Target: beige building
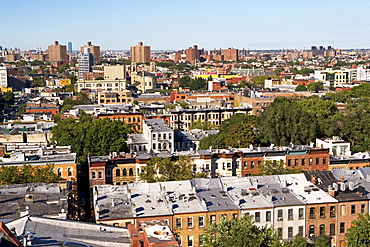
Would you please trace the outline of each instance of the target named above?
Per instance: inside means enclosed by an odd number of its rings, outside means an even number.
[[[116,65],[114,66],[105,66],[103,67],[104,73],[104,80],[125,80],[126,78],[126,72],[125,65]]]
[[[55,41],[53,46],[48,46],[48,62],[49,60],[51,64],[58,67],[62,64],[68,63],[69,59],[69,57],[67,53],[67,49],[65,45],[60,45],[58,41]]]
[[[150,50],[150,46],[145,46],[144,47],[143,42],[139,42],[137,46],[132,46],[130,49],[131,57],[131,61],[133,62],[142,63],[146,63],[150,62],[151,58]]]
[[[99,63],[100,61],[100,46],[98,46],[92,45],[92,42],[86,42],[88,43],[84,46],[81,46],[81,53],[84,53],[84,49],[86,48],[90,48],[90,53],[93,54],[94,58],[94,64]]]
[[[157,79],[155,75],[149,72],[145,71],[141,71],[137,72],[132,72],[131,75],[131,85],[135,86],[137,89],[143,92],[147,91],[148,90],[155,89],[156,87],[156,79]]]
[[[133,96],[131,91],[126,90],[122,92],[106,91],[102,91],[98,92],[98,104],[117,104],[123,103],[121,104],[129,103],[129,104],[133,102],[134,100]]]
[[[78,92],[81,92],[81,90],[98,91],[105,91],[103,90],[110,91],[116,91],[120,92],[125,90],[126,88],[126,81],[122,80],[93,80],[91,81],[81,81],[77,83],[77,88]]]

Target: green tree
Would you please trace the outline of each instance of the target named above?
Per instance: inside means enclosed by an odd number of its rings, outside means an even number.
[[[211,123],[205,121],[201,121],[201,119],[197,119],[199,120],[192,122],[192,123],[189,128],[190,130],[195,129],[208,130],[212,130],[217,129],[217,126]]]
[[[14,166],[2,166],[0,169],[0,184],[6,185],[11,184],[16,184],[20,183],[20,179],[18,167]]]
[[[40,77],[34,77],[31,83],[31,86],[34,87],[44,87],[46,86],[46,82],[45,82],[44,78]]]
[[[317,87],[317,90],[321,90],[324,89],[322,82],[314,82],[316,83],[311,83],[307,85],[307,89],[310,90],[316,90]]]
[[[147,182],[151,183],[165,181],[173,181],[188,180],[194,177],[192,170],[192,162],[189,156],[180,156],[178,161],[173,161],[168,157],[165,158],[153,157],[148,161],[146,166],[145,166],[140,174],[140,179]]]
[[[314,247],[326,247],[330,246],[330,237],[325,235],[321,235],[317,237],[314,242]]]
[[[2,96],[2,103],[4,108],[10,108],[13,104],[14,106],[15,100],[14,93],[9,91],[10,92],[5,92]]]
[[[18,107],[16,115],[18,116],[26,112],[26,105],[24,104],[22,104]]]
[[[283,77],[275,76],[269,76],[265,75],[267,76],[256,76],[251,79],[252,83],[251,85],[253,86],[260,87],[264,87],[265,80],[268,79],[277,79],[281,80],[282,78]]]
[[[286,240],[282,243],[282,247],[309,247],[310,245],[306,240],[305,238],[298,234],[297,234],[292,241],[290,240]]]
[[[345,237],[346,239],[346,246],[351,247],[368,247],[370,244],[370,217],[369,213],[365,213],[367,214],[360,214],[358,215],[358,219],[353,221],[351,226],[347,231],[347,233]]]
[[[240,218],[235,218],[228,220],[225,218],[221,218],[220,223],[208,223],[206,228],[204,230],[204,246],[207,247],[266,247],[279,246],[277,234],[275,230],[271,227],[259,227],[253,224],[252,216],[245,215]]]
[[[58,71],[57,69],[58,73],[65,73],[66,71],[69,67],[69,65],[67,64],[62,64],[58,69]]]
[[[277,161],[275,160],[267,160],[269,161],[264,161],[262,164],[257,167],[257,175],[265,176],[266,175],[275,175],[290,174],[294,174],[301,173],[302,171],[301,167],[297,166],[298,167],[293,167],[289,169],[287,169],[284,161],[282,160]]]
[[[304,85],[297,85],[295,89],[295,91],[307,91],[307,87]]]

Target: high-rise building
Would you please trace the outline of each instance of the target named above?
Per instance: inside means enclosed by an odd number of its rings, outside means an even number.
[[[138,42],[138,44],[137,46],[133,46],[130,48],[131,56],[131,60],[132,62],[141,63],[146,63],[150,62],[151,58],[150,50],[150,46],[145,46],[144,47],[143,42]]]
[[[92,42],[88,41],[86,45],[81,47],[81,53],[84,53],[84,48],[90,48],[90,53],[93,55],[94,63],[95,64],[100,62],[100,46],[92,45]]]
[[[67,50],[68,54],[70,54],[72,53],[72,42],[68,42],[68,52]]]
[[[48,46],[48,53],[49,61],[50,61],[52,65],[59,67],[62,64],[68,63],[69,58],[67,52],[66,46],[64,45],[60,45],[58,41],[55,41],[53,46]]]
[[[91,54],[90,49],[89,47],[85,47],[83,51],[83,53],[79,54],[78,61],[78,79],[80,80],[84,79],[83,78],[84,73],[87,73],[92,72],[92,66],[94,62],[94,58],[92,52]]]
[[[0,66],[0,87],[6,87],[4,88],[8,87],[7,74],[7,68],[1,65]]]
[[[197,45],[192,46],[194,47],[189,47],[189,48],[185,50],[186,60],[190,62],[195,63],[197,61],[199,61],[200,55],[203,55],[204,53],[204,49],[200,50],[199,50]]]
[[[223,49],[221,52],[221,53],[224,57],[224,60],[227,61],[237,61],[239,60],[239,56],[238,56],[239,54],[238,49],[228,48],[230,49]]]

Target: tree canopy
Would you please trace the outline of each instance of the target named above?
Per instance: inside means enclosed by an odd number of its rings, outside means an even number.
[[[202,78],[197,78],[193,79],[188,76],[184,76],[179,79],[178,82],[181,88],[182,87],[190,87],[188,88],[192,91],[202,90],[206,90],[207,88],[207,81]]]
[[[346,239],[346,246],[351,247],[368,247],[370,244],[370,216],[367,212],[366,214],[359,214],[357,220],[353,221],[351,227],[347,230]]]
[[[188,180],[194,177],[192,163],[189,156],[180,156],[178,160],[172,162],[169,157],[163,158],[156,157],[152,157],[147,163],[140,174],[140,179],[150,183],[166,181],[171,181]]]
[[[219,223],[208,223],[207,227],[204,230],[204,246],[207,247],[268,247],[279,246],[278,237],[275,229],[271,227],[259,227],[253,224],[252,216],[245,215],[239,218],[234,218],[228,221],[226,218],[222,218]]]
[[[23,165],[23,167],[11,166],[4,166],[0,167],[0,184],[3,185],[15,184],[34,183],[42,183],[40,182],[49,183],[54,183],[59,181],[60,177],[55,173],[54,168],[54,164],[50,163],[45,167],[41,167],[37,166],[37,167],[29,165]]]

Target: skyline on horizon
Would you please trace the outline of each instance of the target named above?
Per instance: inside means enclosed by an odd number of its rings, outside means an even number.
[[[199,2],[192,0],[185,3],[161,1],[142,0],[139,5],[130,1],[110,0],[103,2],[95,0],[91,1],[82,0],[77,2],[69,0],[61,2],[38,0],[31,1],[23,0],[7,0],[2,3],[3,10],[18,7],[12,11],[4,11],[0,24],[4,35],[0,35],[0,46],[8,48],[18,48],[22,50],[35,50],[41,45],[41,50],[45,50],[57,40],[65,46],[70,40],[73,45],[73,50],[77,50],[91,40],[93,45],[99,45],[102,50],[127,50],[141,41],[150,46],[152,50],[182,50],[197,44],[200,49],[211,50],[220,48],[225,49],[231,47],[239,49],[261,50],[276,49],[308,49],[312,46],[331,46],[335,48],[350,49],[363,49],[370,48],[370,31],[368,14],[370,6],[366,0],[349,1],[343,0],[329,0],[323,1],[313,0],[308,3],[291,0],[284,0],[280,1],[268,0],[260,2],[233,0],[227,2],[218,0],[206,0]]]

